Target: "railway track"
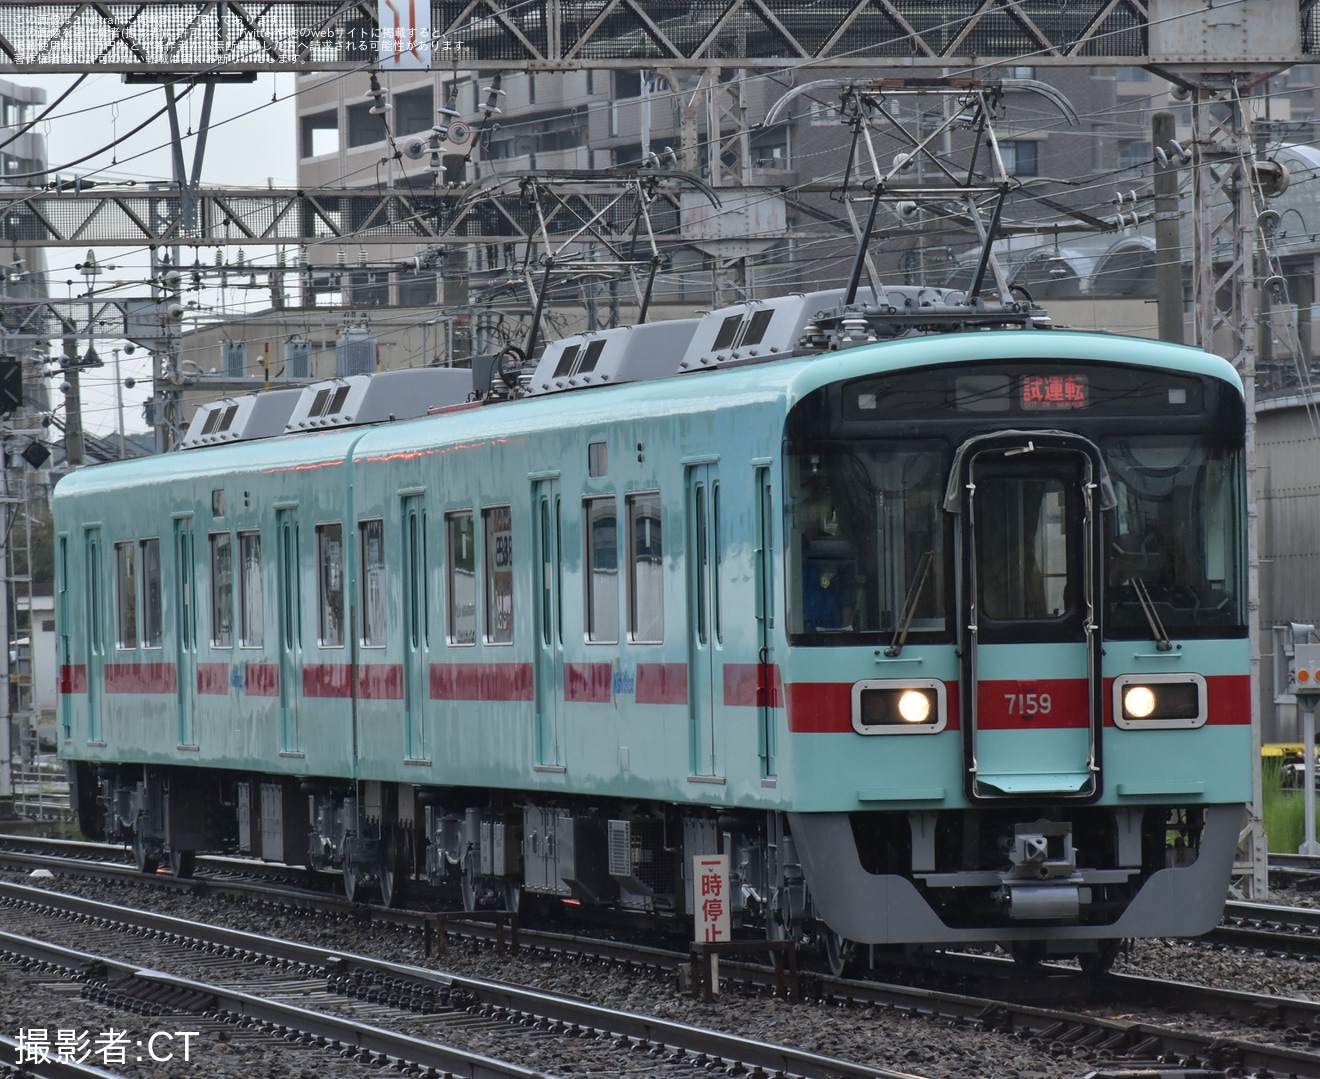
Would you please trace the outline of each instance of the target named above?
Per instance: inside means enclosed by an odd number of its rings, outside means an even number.
[[[199,930],[178,919],[106,905],[19,885],[0,887],[0,902],[36,910],[57,910],[95,926],[119,925],[123,931],[181,946],[293,969],[294,991],[306,994],[314,983],[317,992],[400,1011],[399,1023],[432,1007],[453,1007],[458,1000],[466,1013],[564,1038],[613,1041],[629,1055],[654,1054],[689,1067],[694,1060],[734,1062],[772,1074],[885,1075],[872,1066],[842,1071],[840,1061],[798,1059],[781,1047],[736,1050],[726,1036],[566,1000],[535,1004],[512,988],[294,942],[209,927]],[[1004,1000],[1011,990],[992,998],[907,986],[808,976],[810,993],[852,1007],[878,1008],[1005,1034],[1059,1051],[1083,1048],[1127,1065],[1169,1068],[1178,1061],[1286,1075],[1320,1076],[1320,1054],[1310,1051],[1309,1032],[1320,1028],[1320,1007],[1301,1002],[1157,982],[1128,976],[1112,976],[1093,983],[1061,967],[1044,973],[1048,993],[1056,998],[1076,993],[1081,982],[1092,985],[1092,999],[1117,1002],[1125,1012],[1138,999],[1160,1008],[1180,1007],[1274,1028],[1273,1035],[1228,1039],[1221,1031],[1205,1034]],[[619,943],[522,932],[521,946],[557,956],[592,954],[603,961],[664,969],[682,962],[680,954]],[[260,1020],[282,1035],[342,1046],[358,1044],[381,1060],[398,1058],[397,1048],[349,1033],[334,1035],[316,1025],[295,1035],[296,1024],[271,1016]],[[957,976],[969,982],[980,976],[982,986],[1006,989],[1011,964],[981,959]],[[772,977],[766,968],[724,967],[728,976],[763,985]],[[453,923],[449,929],[488,937],[492,927]],[[156,994],[179,984],[170,977],[146,980]],[[225,986],[209,983],[192,991],[220,999]],[[425,917],[415,912],[378,911],[394,919]],[[241,1015],[247,1003],[239,1002],[213,1009]],[[138,959],[128,966],[141,971],[145,961]]]
[[[537,1042],[549,1037],[574,1043],[579,1057],[588,1050],[606,1074],[628,1074],[644,1058],[648,1076],[688,1076],[695,1069],[721,1068],[784,1076],[893,1079],[906,1074],[679,1023],[620,1011],[531,989],[485,981],[111,905],[19,885],[0,885],[0,902],[8,908],[7,931],[0,934],[0,955],[82,980],[91,997],[128,1008],[184,1010],[177,1020],[214,1018],[257,1024],[263,1031],[309,1045],[356,1053],[362,1061],[378,1065],[402,1063],[463,1075],[528,1079],[538,1070],[449,1044],[477,1023],[482,1029],[482,1041]],[[82,929],[83,948],[34,937],[52,916]],[[130,960],[108,954],[108,936],[141,953]],[[509,1055],[537,1055],[519,1044],[509,1044]],[[420,1025],[433,1031],[429,1038],[412,1033]],[[20,922],[32,927],[27,933],[14,930]]]
[[[1320,909],[1302,907],[1230,901],[1226,904],[1224,917],[1219,927],[1200,939],[1207,944],[1252,950],[1272,956],[1313,960],[1320,957]]]

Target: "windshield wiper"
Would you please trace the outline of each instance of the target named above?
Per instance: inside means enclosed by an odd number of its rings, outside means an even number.
[[[890,646],[886,648],[884,654],[891,658],[900,655],[905,643],[933,558],[933,551],[927,551],[920,558],[911,581],[900,612],[894,638]]]
[[[1130,577],[1127,582],[1132,586],[1155,640],[1157,649],[1161,651],[1170,651],[1172,647],[1171,642],[1159,618],[1144,582],[1139,577]]]

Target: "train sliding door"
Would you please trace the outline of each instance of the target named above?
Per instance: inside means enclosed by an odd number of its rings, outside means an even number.
[[[721,776],[717,716],[723,702],[723,632],[720,581],[720,489],[717,466],[711,463],[688,466],[685,489],[688,590],[688,621],[690,736],[690,776],[695,780],[718,781]]]
[[[532,481],[533,510],[537,636],[534,666],[535,732],[534,763],[537,768],[545,770],[563,770],[564,762],[561,723],[564,663],[562,631],[562,585],[561,566],[562,510],[560,484],[558,478],[543,478]]]
[[[301,607],[299,540],[296,510],[291,507],[277,508],[277,560],[279,620],[280,753],[296,754],[300,752],[299,719],[298,702],[302,694]]]
[[[776,703],[774,672],[775,657],[773,652],[775,599],[774,594],[774,569],[776,558],[773,542],[775,533],[774,494],[768,465],[756,468],[757,512],[757,539],[755,553],[757,641],[758,647],[758,753],[761,763],[761,775],[763,782],[772,780],[777,771],[776,758],[777,749],[774,707]]]
[[[961,497],[961,623],[964,629],[962,701],[970,796],[981,799],[1051,796],[1090,798],[1099,792],[1101,710],[1097,560],[1100,499],[1107,485],[1097,449],[1087,440],[1052,432],[1018,432],[975,438],[961,448],[955,462]]]
[[[57,663],[61,681],[59,697],[59,717],[62,741],[69,742],[72,736],[73,713],[71,668],[72,664],[72,645],[70,613],[70,594],[68,536],[60,535],[57,540],[56,569],[56,620],[59,632],[57,640]]]
[[[193,748],[197,746],[193,720],[194,698],[196,690],[196,655],[194,597],[194,546],[192,517],[177,517],[174,521],[174,563],[176,695],[178,746]]]
[[[84,530],[84,561],[86,573],[85,638],[87,708],[87,742],[103,744],[101,701],[104,683],[105,645],[104,629],[105,613],[104,578],[102,560],[102,544],[100,528],[89,528]]]
[[[425,738],[425,711],[429,693],[429,652],[426,586],[426,517],[421,494],[406,494],[402,497],[404,614],[403,680],[406,760],[427,761]]]

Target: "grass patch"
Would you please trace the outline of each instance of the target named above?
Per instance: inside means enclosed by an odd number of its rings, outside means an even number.
[[[1283,788],[1281,780],[1281,765],[1277,759],[1268,759],[1262,762],[1262,815],[1268,851],[1280,853],[1296,853],[1305,839],[1305,810],[1303,792],[1300,788]]]

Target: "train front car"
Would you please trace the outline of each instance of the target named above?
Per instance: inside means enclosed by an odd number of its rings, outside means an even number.
[[[1193,349],[1098,335],[1019,331],[946,335],[884,345],[873,351],[839,354],[837,374],[803,390],[787,417],[784,472],[787,625],[780,667],[794,782],[793,838],[833,962],[843,964],[858,943],[1004,942],[1022,959],[1076,953],[1086,966],[1104,967],[1122,938],[1205,933],[1221,914],[1252,779],[1245,580],[1244,409],[1240,383],[1229,364]]]

